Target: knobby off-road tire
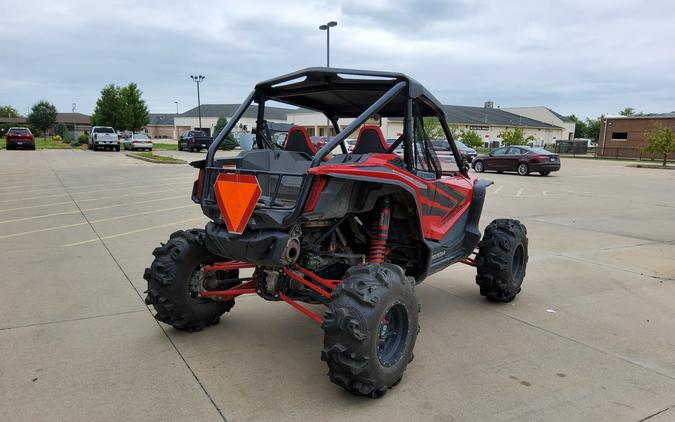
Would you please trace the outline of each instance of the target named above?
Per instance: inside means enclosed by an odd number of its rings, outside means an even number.
[[[169,241],[153,251],[155,258],[150,268],[146,268],[144,278],[148,283],[147,295],[145,300],[146,304],[153,306],[157,313],[155,318],[180,330],[195,332],[218,323],[222,314],[229,311],[235,304],[235,300],[223,301],[217,301],[199,297],[195,283],[201,273],[201,265],[224,260],[208,252],[205,245],[205,231],[200,229],[185,230],[172,233]],[[238,270],[220,272],[224,278],[238,278]]]
[[[415,280],[407,276],[399,266],[387,263],[360,265],[347,270],[344,281],[335,289],[322,326],[325,333],[321,359],[327,362],[331,381],[354,394],[377,398],[381,397],[400,381],[407,366],[413,356],[413,350],[419,329],[418,316],[420,308],[414,290]]]
[[[496,219],[487,226],[483,237],[479,244],[479,252],[476,260],[477,266],[476,282],[480,288],[480,294],[493,301],[506,302],[512,301],[521,290],[521,286],[525,276],[528,257],[528,246],[527,231],[524,225],[517,220],[507,219]]]

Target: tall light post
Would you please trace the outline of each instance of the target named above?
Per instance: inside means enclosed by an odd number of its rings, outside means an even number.
[[[198,104],[199,127],[200,131],[202,128],[201,115],[200,94],[200,83],[205,79],[205,75],[190,75],[191,79],[197,84]]]
[[[326,50],[327,58],[327,66],[325,67],[330,67],[330,28],[333,27],[337,26],[337,22],[335,21],[331,21],[325,24],[321,25],[320,25],[319,29],[321,30],[325,30],[327,35],[327,52]]]
[[[178,140],[178,135],[177,128],[176,119],[178,116],[179,112],[178,105],[178,101],[174,101],[174,102],[176,106],[176,115],[174,118],[174,131],[173,136],[174,134],[174,139]]]

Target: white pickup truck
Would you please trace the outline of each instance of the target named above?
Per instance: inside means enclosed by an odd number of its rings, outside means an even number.
[[[88,148],[93,150],[110,148],[116,151],[120,151],[120,145],[117,132],[111,127],[99,126],[94,126],[89,135]]]

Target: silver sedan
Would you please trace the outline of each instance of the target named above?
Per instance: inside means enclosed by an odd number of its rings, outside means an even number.
[[[153,147],[152,141],[147,135],[143,134],[131,134],[127,139],[123,141],[125,150],[144,150],[151,151]]]

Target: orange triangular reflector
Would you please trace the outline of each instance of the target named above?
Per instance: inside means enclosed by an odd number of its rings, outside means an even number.
[[[261,190],[256,177],[252,175],[246,175],[227,173],[221,173],[218,177],[214,185],[215,196],[220,210],[229,232],[239,234],[243,232],[248,222],[258,200],[261,194]]]

